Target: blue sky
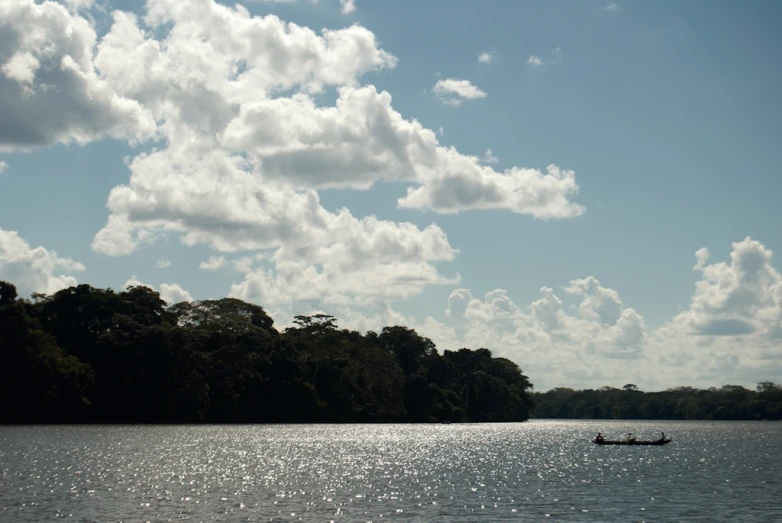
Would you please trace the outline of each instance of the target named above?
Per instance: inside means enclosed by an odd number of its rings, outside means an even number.
[[[775,65],[782,48],[782,7],[776,2],[478,2],[470,1],[386,2],[356,1],[352,13],[334,1],[245,2],[246,13],[211,2],[41,2],[0,0],[0,114],[0,274],[26,292],[50,292],[77,282],[118,289],[131,282],[151,285],[170,301],[234,296],[264,305],[283,328],[294,314],[324,311],[336,315],[343,326],[365,330],[396,323],[409,324],[444,348],[485,346],[518,362],[539,388],[636,384],[651,390],[682,384],[708,386],[782,379],[782,285],[772,253],[782,252],[779,197],[782,193],[780,137],[782,73]],[[212,256],[224,258],[219,270],[200,267]],[[546,175],[550,164],[571,175]],[[229,20],[222,34],[216,19]],[[77,68],[61,67],[68,56]]]

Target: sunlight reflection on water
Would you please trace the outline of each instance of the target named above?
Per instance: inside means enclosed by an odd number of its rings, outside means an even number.
[[[575,421],[534,421],[522,424],[191,426],[0,426],[0,521],[29,522],[65,518],[77,521],[420,521],[689,521],[782,521],[777,499],[782,477],[782,422]],[[657,438],[661,429],[675,440],[665,447],[598,447],[588,441],[598,431],[615,439],[634,431],[639,439]]]

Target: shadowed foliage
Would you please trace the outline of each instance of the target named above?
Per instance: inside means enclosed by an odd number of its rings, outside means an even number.
[[[719,388],[699,389],[685,386],[672,388],[658,392],[642,392],[633,384],[626,385],[621,389],[605,386],[598,390],[574,390],[570,388],[556,388],[544,393],[532,393],[536,405],[535,416],[539,418],[582,419],[663,419],[696,420],[753,420],[762,419],[777,420],[782,419],[782,386],[766,381],[757,384],[756,390],[750,390],[738,385],[725,385]]]
[[[18,299],[14,285],[0,281],[0,423],[77,422],[239,423],[310,422],[480,422],[526,421],[533,407],[528,390],[533,386],[515,362],[494,357],[489,349],[446,351],[441,356],[432,341],[403,326],[393,326],[365,334],[338,327],[336,319],[329,315],[297,316],[293,326],[280,333],[262,307],[231,298],[180,303],[167,308],[157,292],[139,285],[120,292],[80,285],[49,295],[36,294],[31,301]]]

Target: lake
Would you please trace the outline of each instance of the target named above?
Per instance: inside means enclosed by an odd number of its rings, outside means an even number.
[[[726,521],[759,522],[782,521],[782,422],[589,421],[575,420],[534,420],[526,423],[426,425],[184,425],[0,426],[0,522],[30,522],[65,520],[86,522],[175,521],[295,521],[376,522],[389,521],[452,522],[485,521],[703,522]],[[674,439],[668,446],[596,446],[589,441],[600,430],[607,439],[619,439],[632,432],[640,439],[657,439],[662,431]]]

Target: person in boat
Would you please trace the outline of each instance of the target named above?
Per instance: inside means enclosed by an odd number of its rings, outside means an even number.
[[[661,440],[662,441],[666,440],[665,439],[665,435],[664,432],[661,432],[662,435]]]
[[[603,436],[599,431],[596,437],[595,436],[595,441],[598,442],[602,442],[604,441],[604,437]]]
[[[632,433],[628,433],[628,441],[629,443],[633,443],[635,442],[635,438],[632,435]]]

